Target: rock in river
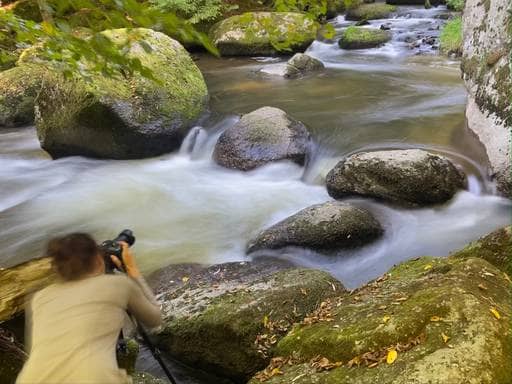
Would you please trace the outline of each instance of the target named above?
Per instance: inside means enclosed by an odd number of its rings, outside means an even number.
[[[326,180],[327,188],[330,195],[335,198],[340,198],[357,195],[371,197],[406,205],[427,205],[443,203],[451,199],[458,190],[464,188],[466,184],[465,176],[452,162],[441,156],[429,153],[422,150],[415,149],[411,150],[393,150],[359,153],[339,162],[328,174]]]
[[[374,48],[384,44],[391,39],[391,34],[387,31],[378,29],[349,26],[343,33],[338,43],[341,49],[363,49]]]
[[[225,167],[247,171],[273,161],[290,160],[302,165],[304,164],[308,150],[309,138],[309,132],[305,126],[278,108],[268,107],[263,107],[243,116],[240,121],[222,133],[216,144],[213,155],[214,160],[219,164]]]
[[[363,4],[353,8],[348,9],[346,15],[346,19],[355,21],[364,20],[383,19],[387,18],[396,10],[395,6],[378,3],[374,3],[372,4]]]
[[[304,14],[291,12],[248,12],[243,14],[230,17],[214,25],[210,31],[210,38],[217,47],[222,55],[229,56],[268,55],[274,55],[280,52],[294,52],[303,51],[316,39],[317,25]],[[282,45],[286,42],[291,42],[291,44]]]
[[[128,57],[140,60],[142,64],[151,70],[158,83],[136,74],[125,78],[110,78],[96,74],[88,81],[64,79],[54,71],[49,71],[43,88],[36,102],[36,121],[38,136],[43,148],[54,157],[79,155],[103,158],[123,159],[140,158],[159,155],[177,149],[193,123],[205,109],[208,96],[206,85],[201,73],[184,48],[176,41],[161,33],[146,29],[120,29],[101,32],[116,44],[125,44],[130,38],[132,42],[127,53]],[[38,61],[36,55],[22,55],[21,62]],[[141,39],[145,42],[144,46],[140,44]]]
[[[171,266],[161,271],[150,279],[159,299],[163,303],[164,323],[163,330],[156,337],[157,342],[163,352],[190,365],[230,377],[237,382],[245,382],[249,377],[268,363],[274,346],[292,324],[302,318],[327,298],[344,291],[340,283],[328,274],[317,270],[295,268],[282,262],[267,260],[249,263],[229,263],[208,267],[187,268],[180,276],[179,266]]]
[[[306,208],[263,231],[248,245],[248,252],[264,249],[276,249],[291,246],[304,247],[322,251],[357,247],[371,242],[381,236],[383,231],[378,221],[368,211],[346,203],[336,202],[327,202]]]
[[[323,69],[324,67],[323,63],[317,59],[305,54],[301,53],[297,53],[288,61],[286,67],[284,76],[288,78],[293,78],[311,72],[317,71]]]

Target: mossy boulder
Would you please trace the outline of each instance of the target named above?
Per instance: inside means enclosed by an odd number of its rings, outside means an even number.
[[[395,6],[381,3],[373,3],[371,4],[362,4],[356,7],[351,8],[347,10],[346,15],[346,19],[355,21],[364,20],[382,19],[389,18],[392,13],[397,10]]]
[[[248,252],[252,252],[263,249],[276,249],[290,246],[303,247],[323,251],[329,251],[346,248],[353,248],[367,244],[382,236],[383,230],[379,223],[369,211],[347,203],[337,202],[327,202],[306,208],[263,231],[253,240],[249,243]]]
[[[229,168],[247,171],[274,161],[285,160],[290,160],[301,165],[304,164],[308,151],[310,136],[306,126],[281,110],[273,107],[262,107],[241,117],[237,123],[223,132],[216,143],[213,155],[214,160],[220,165]]]
[[[0,88],[2,92],[0,95],[0,127],[14,127],[33,123],[34,119],[34,109],[35,99],[42,86],[42,81],[47,71],[44,67],[37,65],[26,65],[19,67],[15,67],[0,73]]]
[[[304,14],[291,12],[248,12],[243,14],[230,17],[214,25],[210,31],[210,38],[219,50],[221,54],[226,56],[275,55],[281,52],[287,53],[303,51],[315,40],[317,31],[317,24]]]
[[[341,49],[364,49],[380,47],[391,39],[391,34],[387,31],[379,29],[368,28],[362,27],[350,26],[342,34],[338,43]]]
[[[262,377],[268,384],[308,384],[312,383],[333,384],[367,384],[371,383],[390,384],[504,384],[512,382],[512,346],[510,320],[512,313],[511,282],[503,273],[483,259],[437,258],[422,258],[404,263],[392,269],[388,274],[348,295],[340,296],[327,302],[306,318],[279,341],[275,351],[276,359],[249,384],[257,384]]]
[[[324,64],[321,61],[306,54],[301,53],[297,53],[287,62],[284,76],[287,78],[295,78],[305,74],[321,70],[324,68]]]
[[[421,150],[414,149],[412,150],[394,150],[358,153],[339,162],[327,175],[326,183],[329,194],[335,198],[343,198],[349,196],[364,196],[392,202],[397,204],[422,206],[443,203],[451,199],[458,190],[465,188],[466,184],[465,175],[449,160],[444,157]]]
[[[510,276],[512,276],[512,226],[508,226],[497,230],[483,237],[476,241],[471,243],[463,249],[453,254],[453,257],[469,258],[474,257],[482,258],[508,274]]]
[[[89,81],[78,79],[66,79],[54,71],[48,75],[36,104],[36,123],[38,135],[42,148],[49,152],[54,158],[77,155],[102,158],[127,159],[155,156],[178,148],[187,132],[205,109],[208,97],[207,88],[201,73],[184,48],[176,41],[161,33],[146,29],[102,31],[114,43],[122,45],[132,39],[127,52],[128,57],[138,58],[144,66],[151,69],[158,83],[137,74],[123,78],[104,77],[99,74],[92,75]],[[36,55],[23,55],[21,62],[38,61]],[[145,43],[144,47],[139,43],[142,39]]]
[[[230,378],[239,383],[245,382],[254,373],[268,364],[274,346],[294,322],[302,318],[328,297],[344,290],[341,284],[327,273],[321,271],[295,268],[269,260],[246,263],[227,263],[197,270],[191,274],[189,269],[177,282],[164,271],[159,273],[152,284],[156,289],[157,296],[163,307],[164,324],[163,329],[155,338],[162,352],[190,365]],[[171,276],[175,276],[175,266],[169,266]]]
[[[0,327],[0,382],[3,384],[14,384],[19,373],[20,372],[27,357],[22,344],[17,341],[15,336],[9,330]]]

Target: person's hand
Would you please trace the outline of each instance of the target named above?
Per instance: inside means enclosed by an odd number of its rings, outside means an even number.
[[[123,263],[117,256],[111,255],[110,257],[114,264],[121,270],[125,269],[127,275],[133,278],[137,278],[141,276],[139,269],[136,263],[135,258],[129,247],[129,245],[125,242],[119,242],[122,248],[122,255]]]

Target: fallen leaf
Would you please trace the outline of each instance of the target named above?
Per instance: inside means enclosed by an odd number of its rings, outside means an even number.
[[[386,316],[388,315],[384,316],[382,320],[384,322],[382,323],[386,323],[390,320],[390,316]]]
[[[187,276],[183,276],[185,277],[182,277],[182,282],[185,283],[189,281],[191,279]]]
[[[441,333],[441,336],[445,344],[447,343],[447,342],[450,338],[450,337],[443,333]]]
[[[437,322],[441,320],[442,319],[438,316],[432,316],[430,320],[433,322]]]
[[[479,284],[478,287],[479,289],[486,290],[488,289],[485,285],[481,284]]]
[[[395,349],[391,349],[390,351],[389,349],[386,359],[387,364],[393,364],[397,358],[398,354],[396,350]]]
[[[426,265],[425,266],[423,269],[425,270],[428,270],[432,268],[433,267],[432,264],[428,264]]]
[[[264,327],[267,327],[269,323],[269,319],[267,315],[266,314],[263,318],[263,323]]]
[[[490,308],[491,313],[493,314],[495,318],[499,320],[501,317],[500,313],[494,308]]]

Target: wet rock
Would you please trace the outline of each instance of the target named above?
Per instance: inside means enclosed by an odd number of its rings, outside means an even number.
[[[4,328],[0,327],[0,382],[3,384],[14,384],[19,373],[20,372],[27,357],[22,344],[18,342],[14,334]]]
[[[340,39],[338,45],[343,49],[361,49],[374,48],[382,45],[391,39],[391,34],[387,31],[376,29],[357,27],[351,26],[346,29]]]
[[[14,127],[33,123],[34,119],[34,108],[35,98],[41,88],[43,78],[47,70],[41,66],[27,65],[28,66],[17,67],[1,72],[0,73],[0,88],[2,92],[0,96],[0,127]]]
[[[384,19],[389,17],[396,9],[394,6],[380,3],[375,3],[373,4],[363,4],[357,7],[348,9],[346,13],[346,20],[363,20]]]
[[[430,36],[423,38],[422,41],[424,44],[432,45],[431,46],[435,45],[437,41],[436,37],[433,36]]]
[[[36,104],[36,122],[38,135],[42,148],[49,152],[54,158],[76,155],[104,158],[123,159],[140,158],[159,155],[178,148],[191,126],[205,109],[208,96],[206,85],[201,73],[184,48],[176,41],[161,33],[146,29],[125,30],[119,29],[101,32],[117,44],[124,44],[130,38],[136,37],[127,54],[130,58],[138,58],[162,83],[156,83],[137,74],[126,78],[110,78],[94,74],[90,81],[64,79],[55,71],[48,71],[45,82]],[[33,55],[25,54],[19,59],[23,62],[38,61]],[[142,39],[152,48],[149,53],[137,42]]]
[[[291,78],[297,77],[311,72],[320,70],[324,68],[324,66],[322,62],[308,55],[301,53],[296,53],[287,63],[284,77]]]
[[[248,12],[243,14],[230,17],[214,25],[210,31],[210,38],[217,47],[222,55],[229,56],[266,55],[274,55],[280,52],[295,52],[304,51],[316,38],[317,28],[314,22],[301,13],[287,12]],[[285,41],[290,38],[293,33],[293,42],[286,51],[272,43]]]
[[[327,7],[326,18],[329,19],[336,17],[339,14],[343,13],[345,10],[345,4],[343,0],[328,0],[327,3]]]
[[[484,259],[509,275],[512,276],[512,226],[508,226],[497,230],[468,245],[463,249],[453,254],[453,257],[460,258],[468,258],[475,257]]]
[[[411,150],[394,150],[358,153],[339,162],[328,174],[326,180],[327,188],[330,195],[335,198],[340,198],[357,195],[371,197],[405,205],[415,205],[419,206],[443,203],[451,199],[458,190],[464,188],[466,184],[465,176],[447,158],[416,149]]]
[[[392,24],[390,23],[384,23],[386,24],[381,24],[380,29],[383,30],[391,30]]]
[[[359,289],[350,295],[344,295],[330,300],[296,326],[278,344],[274,355],[281,357],[273,361],[266,370],[255,377],[249,384],[257,384],[260,378],[269,378],[268,384],[308,384],[312,383],[335,384],[410,384],[414,383],[487,384],[512,382],[510,316],[512,315],[510,282],[503,273],[483,259],[421,258],[401,264],[379,279]],[[397,351],[396,359],[390,363],[385,362],[391,351]],[[270,373],[278,366],[280,371],[278,375]],[[281,364],[290,357],[290,363]]]
[[[296,120],[278,108],[268,107],[263,107],[242,116],[239,122],[222,133],[215,146],[213,157],[216,162],[224,167],[247,171],[270,162],[282,160],[290,160],[299,164],[304,164],[308,150],[309,136],[308,130],[301,122]]]
[[[353,25],[357,26],[361,26],[370,25],[370,22],[367,20],[360,20],[358,21]]]
[[[274,346],[292,324],[302,318],[327,298],[344,290],[340,283],[325,272],[296,268],[282,262],[267,259],[249,263],[230,263],[205,267],[192,274],[180,277],[181,287],[169,282],[164,269],[150,279],[163,306],[164,322],[163,331],[155,338],[162,351],[187,364],[229,377],[241,383],[268,363]],[[170,274],[175,274],[176,266],[169,266]]]
[[[263,249],[276,249],[291,246],[303,247],[323,251],[357,247],[370,243],[382,235],[383,231],[378,221],[366,210],[346,203],[336,202],[327,202],[306,208],[263,231],[248,245],[248,253]]]

